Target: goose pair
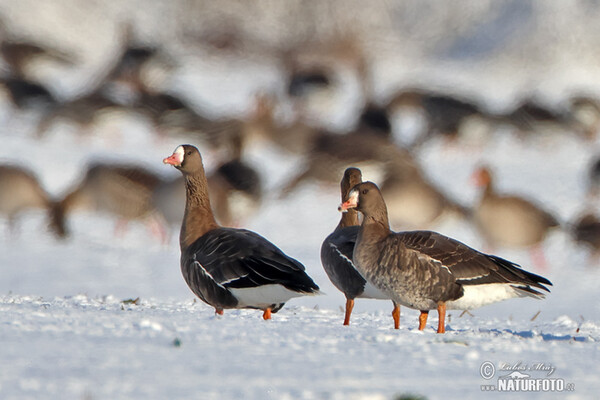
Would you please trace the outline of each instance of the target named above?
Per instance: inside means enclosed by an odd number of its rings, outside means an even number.
[[[552,285],[547,279],[523,270],[516,264],[496,256],[482,253],[456,240],[431,231],[414,231],[397,233],[390,230],[386,205],[378,187],[373,182],[363,182],[355,185],[347,194],[343,192],[343,201],[339,211],[346,212],[359,211],[364,217],[359,229],[353,228],[352,234],[343,236],[344,215],[335,232],[323,243],[324,248],[334,242],[338,250],[345,246],[345,255],[336,261],[326,257],[322,258],[326,270],[332,281],[349,298],[354,295],[352,288],[362,282],[368,282],[396,305],[402,305],[422,311],[419,318],[419,330],[425,329],[429,311],[437,308],[439,314],[437,333],[445,333],[445,315],[447,309],[472,309],[510,298],[521,297],[544,298],[543,291],[550,292],[545,285]],[[399,317],[399,310],[394,312]]]

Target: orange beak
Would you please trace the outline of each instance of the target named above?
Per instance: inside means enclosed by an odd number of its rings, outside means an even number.
[[[347,212],[349,209],[357,207],[357,205],[358,205],[356,201],[352,196],[350,199],[343,203],[338,207],[338,211],[343,212]]]
[[[177,167],[181,165],[181,163],[179,160],[178,154],[174,153],[172,155],[168,157],[163,159],[163,163],[165,164],[169,164]]]

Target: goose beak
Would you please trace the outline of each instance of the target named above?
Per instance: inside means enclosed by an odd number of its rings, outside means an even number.
[[[165,164],[169,164],[175,166],[179,165],[178,161],[175,154],[163,159],[163,163]]]
[[[356,208],[358,206],[357,195],[352,195],[352,192],[347,201],[344,202],[338,207],[338,211],[342,212],[346,212],[350,209],[352,208]]]
[[[172,155],[168,157],[163,159],[163,163],[171,165],[175,167],[180,167],[183,161],[183,156],[184,152],[182,147],[180,146],[179,146]]]

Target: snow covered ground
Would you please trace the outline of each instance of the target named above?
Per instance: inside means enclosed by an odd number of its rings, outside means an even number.
[[[574,390],[566,393],[567,398],[591,398],[598,392],[600,309],[596,296],[600,272],[597,265],[587,265],[587,251],[574,244],[565,232],[553,233],[544,246],[550,264],[547,271],[539,271],[555,284],[546,300],[513,300],[472,311],[470,315],[451,311],[446,335],[435,335],[436,316],[433,312],[426,332],[417,331],[417,311],[403,309],[400,331],[393,330],[390,301],[358,300],[350,327],[342,327],[344,297],[329,282],[319,262],[320,242],[337,224],[338,189],[308,184],[283,202],[272,192],[258,214],[246,224],[278,244],[284,251],[302,261],[325,295],[292,300],[267,323],[256,310],[230,311],[217,318],[211,308],[196,300],[184,283],[179,270],[177,235],[166,245],[160,244],[144,225],[132,224],[124,236],[114,237],[114,218],[83,213],[72,217],[73,238],[61,243],[46,233],[44,214],[32,212],[23,217],[19,234],[11,237],[2,229],[0,296],[0,399],[202,398],[289,399],[391,399],[403,394],[417,394],[432,398],[480,398],[494,395],[482,392],[481,385],[496,384],[497,377],[513,372],[500,366],[545,364],[556,369],[550,378],[560,378]],[[580,175],[592,153],[588,145],[558,136],[539,146],[522,146],[511,137],[497,136],[481,150],[449,149],[435,143],[424,149],[422,161],[427,164],[429,176],[462,201],[470,202],[476,197],[468,178],[473,165],[483,158],[490,158],[501,173],[500,188],[534,195],[567,222],[581,209],[585,179]],[[77,138],[59,134],[38,143],[25,134],[4,132],[0,159],[22,161],[35,171],[52,194],[60,194],[75,178],[84,160],[100,156],[138,161],[163,174],[176,172],[161,164],[161,158],[171,153],[180,138],[154,144],[142,154],[134,154],[136,135],[114,147],[108,144],[91,147]],[[270,160],[264,171],[274,188],[289,175],[295,163],[266,147],[253,147],[249,161]],[[469,224],[450,222],[439,229],[476,247],[484,245]],[[531,268],[527,252],[500,248],[496,253]],[[486,360],[494,364],[497,373],[490,381],[482,378],[479,369]],[[565,393],[531,393],[535,398],[564,397]],[[536,378],[547,377],[539,371],[523,371]]]
[[[516,371],[534,378],[562,379],[564,392],[530,392],[527,397],[585,399],[598,397],[600,367],[600,304],[597,299],[600,267],[588,262],[588,251],[576,245],[564,230],[553,233],[543,245],[549,264],[546,271],[534,270],[526,251],[494,248],[494,252],[550,279],[554,285],[546,300],[518,299],[463,313],[450,311],[446,335],[436,335],[437,316],[432,312],[427,330],[417,331],[417,311],[402,309],[401,330],[393,330],[390,301],[357,300],[350,327],[342,326],[344,297],[330,283],[319,262],[320,244],[338,222],[339,187],[307,184],[285,200],[278,199],[276,190],[293,172],[299,161],[266,145],[254,143],[246,158],[262,172],[270,191],[260,211],[244,223],[305,264],[308,273],[320,286],[324,295],[291,300],[270,322],[263,321],[258,311],[238,310],[215,316],[213,309],[194,298],[181,277],[176,232],[165,246],[142,224],[132,224],[123,236],[115,236],[113,217],[82,213],[70,219],[73,235],[68,241],[58,242],[46,230],[45,215],[34,211],[23,216],[18,234],[11,236],[0,219],[0,399],[345,399],[390,400],[412,395],[432,399],[505,397],[482,389],[482,385],[499,385],[499,378]],[[468,180],[474,166],[484,161],[495,167],[499,190],[530,195],[557,214],[566,227],[585,207],[586,169],[598,146],[566,135],[549,135],[524,142],[499,131],[481,146],[446,146],[435,140],[420,150],[419,157],[429,178],[464,204],[473,204],[478,194]],[[0,162],[16,162],[35,171],[51,195],[59,196],[79,178],[87,161],[100,158],[137,162],[167,177],[178,173],[160,161],[187,138],[156,139],[143,121],[124,121],[117,132],[109,125],[101,136],[80,137],[64,125],[40,140],[32,137],[30,121],[8,113],[5,106],[0,117]],[[218,106],[242,103],[251,89],[237,85],[250,71],[235,75],[232,64],[224,71],[207,66],[194,83],[210,88],[209,93],[226,84],[230,98],[212,97]],[[485,245],[468,222],[447,221],[437,229],[478,249]],[[259,72],[250,86],[271,84],[271,70]],[[453,75],[452,68],[436,71],[429,65],[429,75]],[[487,82],[492,89],[511,79],[509,70],[501,81]],[[563,76],[552,88],[568,85]],[[454,72],[469,75],[458,66]]]

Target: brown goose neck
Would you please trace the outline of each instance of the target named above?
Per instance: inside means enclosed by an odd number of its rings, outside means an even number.
[[[374,218],[370,216],[365,216],[359,230],[358,238],[357,242],[362,242],[366,240],[368,242],[373,241],[377,241],[381,240],[386,237],[390,234],[389,224],[388,224],[383,221]]]
[[[208,185],[206,177],[203,173],[196,173],[194,174],[185,174],[186,200],[186,205],[184,217],[180,235],[180,244],[182,248],[189,246],[196,240],[207,232],[218,227],[212,211],[208,193]]]
[[[364,218],[362,223],[362,227],[371,230],[379,231],[383,234],[388,234],[390,231],[389,221],[386,207],[382,207],[371,212],[364,214]]]

